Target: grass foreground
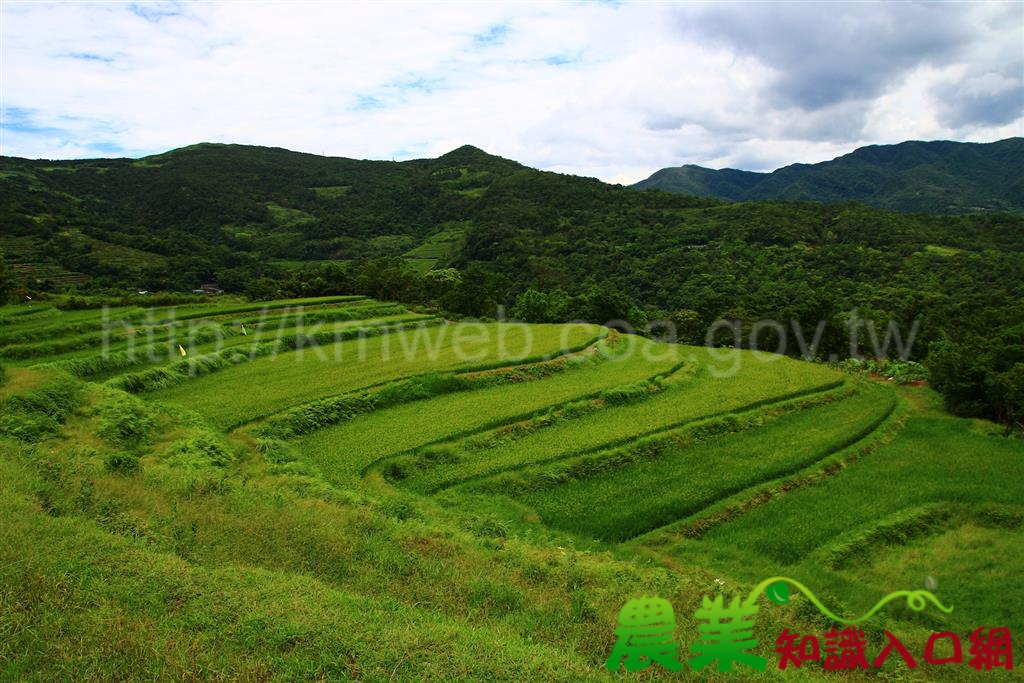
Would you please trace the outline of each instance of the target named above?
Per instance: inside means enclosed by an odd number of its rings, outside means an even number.
[[[97,318],[82,312],[0,310],[6,367],[0,387],[0,681],[203,680],[230,681],[359,680],[739,680],[831,678],[817,662],[780,672],[774,642],[783,629],[820,636],[833,625],[796,592],[784,606],[761,599],[754,633],[768,669],[694,672],[685,664],[701,623],[694,615],[706,595],[744,596],[763,579],[782,574],[807,584],[837,614],[854,618],[890,591],[923,589],[926,575],[938,579],[935,595],[955,611],[914,611],[895,603],[864,624],[869,661],[883,648],[887,628],[919,656],[931,631],[952,630],[965,639],[978,626],[1003,626],[1022,634],[1020,573],[1024,563],[1024,443],[999,436],[991,424],[945,416],[928,387],[894,387],[813,364],[740,352],[732,375],[713,350],[664,344],[600,328],[449,322],[382,303],[340,298],[305,302],[325,326],[300,333],[283,300],[264,310],[242,302],[182,307],[179,320],[205,321],[220,331],[195,338],[187,356],[103,364],[98,351],[61,341],[92,337]],[[631,598],[657,595],[674,606],[681,672],[651,666],[635,674],[605,671],[619,610]],[[962,680],[978,675],[967,665],[910,668],[891,656],[878,676],[887,680]],[[122,315],[164,345],[176,336],[165,320],[129,308]],[[273,328],[314,347],[278,342]],[[1014,673],[993,671],[986,678],[1008,680]]]

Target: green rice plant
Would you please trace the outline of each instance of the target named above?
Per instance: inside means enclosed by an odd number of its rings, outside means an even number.
[[[303,335],[254,343],[247,351],[232,347],[181,360],[167,367],[159,367],[115,377],[107,382],[109,386],[133,393],[152,391],[176,386],[192,378],[267,356],[271,356],[297,348],[318,348],[322,343],[353,339],[362,339],[378,336],[405,329],[404,322],[391,325],[348,328],[323,332],[312,335]],[[423,321],[416,326],[421,329],[430,325],[431,321]]]
[[[103,318],[103,312],[98,310],[85,310],[81,311],[55,311],[53,315],[21,321],[11,329],[0,332],[0,346],[22,343],[28,343],[71,334],[93,332]],[[128,320],[141,314],[141,309],[133,307],[112,307],[107,309],[107,319],[111,321]]]
[[[370,395],[367,412],[390,407],[404,403],[432,398],[455,392],[470,391],[502,385],[536,381],[608,357],[603,351],[606,340],[600,340],[587,351],[561,356],[550,360],[489,370],[458,373],[430,373],[392,382]],[[345,412],[336,420],[320,420],[305,427],[295,424],[287,433],[288,438],[322,428],[341,419],[350,419],[361,412]],[[343,400],[347,397],[333,397],[309,404],[316,409],[320,404]],[[305,406],[287,412],[281,416],[287,422],[289,416],[303,413]],[[273,418],[270,422],[278,422],[280,418]]]
[[[346,295],[342,296],[309,297],[305,298],[276,300],[238,304],[231,304],[187,305],[153,310],[152,314],[161,322],[168,322],[208,317],[218,315],[225,315],[304,306],[357,302],[368,298],[361,295]],[[161,314],[168,317],[160,318]]]
[[[170,386],[151,394],[153,399],[189,407],[203,415],[210,423],[222,428],[231,428],[325,397],[381,387],[398,379],[444,372],[481,370],[531,361],[524,355],[531,353],[541,358],[580,350],[593,343],[599,331],[598,326],[574,326],[564,333],[561,325],[535,326],[529,330],[519,324],[417,326],[403,331],[397,325],[390,328],[370,328],[365,335],[355,331],[343,341],[325,346],[310,346],[290,353],[282,353],[241,364],[209,377],[199,377],[184,384],[182,376],[173,386],[160,375],[147,386]],[[485,331],[486,339],[455,346],[452,342],[468,331]],[[533,340],[530,350],[525,352],[527,336]],[[506,342],[506,353],[501,353],[501,337]],[[116,384],[124,388],[124,380],[118,377]]]
[[[18,325],[16,329],[0,332],[0,347],[36,342],[77,334],[87,334],[91,341],[98,343],[102,337],[98,329],[103,319],[110,323],[124,323],[128,325],[145,325],[164,326],[201,318],[233,316],[259,311],[264,313],[287,308],[357,303],[367,299],[362,296],[338,296],[245,303],[247,304],[209,304],[174,306],[145,309],[137,307],[109,307],[105,312],[97,309],[78,311],[62,311],[57,315],[32,323]],[[123,334],[122,329],[117,329],[114,334]]]
[[[775,562],[794,563],[832,544],[833,540],[850,530],[859,528],[866,519],[874,520],[897,514],[909,508],[935,503],[954,502],[968,505],[997,504],[1019,506],[1019,494],[1004,474],[1020,464],[1024,447],[1016,440],[989,437],[964,428],[967,422],[947,417],[911,417],[895,439],[860,461],[813,486],[798,489],[779,497],[731,522],[710,530],[701,541],[714,545],[721,543],[752,542],[752,550]],[[781,537],[761,537],[756,530],[777,524]],[[801,524],[803,519],[814,519],[815,524]]]
[[[546,470],[539,468],[501,479],[485,487],[492,492],[506,492],[536,511],[546,524],[589,537],[618,542],[694,514],[714,502],[760,482],[800,470],[868,435],[894,409],[895,397],[876,387],[864,387],[843,400],[791,402],[786,412],[758,410],[644,440],[609,452],[579,459]]]
[[[903,545],[913,538],[930,534],[948,525],[955,512],[949,505],[931,504],[904,509],[850,535],[835,543],[827,550],[824,559],[826,565],[833,569],[842,569],[848,566],[855,560],[863,560],[873,552],[885,546]]]
[[[824,367],[783,359],[765,362],[750,353],[741,373],[728,377],[713,377],[709,371],[673,384],[664,390],[649,392],[660,385],[639,385],[625,391],[623,396],[648,396],[645,400],[571,407],[571,415],[543,416],[531,424],[499,429],[455,444],[460,456],[458,464],[441,468],[420,468],[402,484],[421,492],[434,492],[452,485],[529,465],[553,461],[629,443],[635,439],[678,427],[693,421],[740,410],[749,410],[765,404],[837,387],[843,380],[837,373]],[[404,457],[416,459],[415,453]]]
[[[664,346],[649,340],[636,339],[637,352],[608,362],[587,361],[564,372],[554,373],[536,381],[524,382],[513,381],[490,384],[491,372],[482,375],[488,384],[482,388],[443,395],[404,405],[397,405],[317,430],[297,440],[296,444],[303,457],[317,464],[328,480],[357,486],[363,473],[383,460],[437,442],[443,442],[493,429],[510,422],[517,422],[571,402],[597,398],[601,391],[622,384],[628,384],[676,370],[682,355],[682,347],[668,347],[669,353],[651,360],[652,352]],[[508,368],[514,377],[519,372],[518,367]]]
[[[32,306],[16,306],[12,305],[0,306],[0,326],[18,324],[23,324],[28,318],[50,314],[56,311],[53,306],[36,304]]]
[[[938,597],[956,609],[949,615],[898,615],[900,619],[921,623],[929,630],[969,631],[985,620],[995,620],[1012,627],[1022,625],[1015,607],[1024,596],[1017,575],[1024,549],[1014,518],[1024,519],[1018,473],[1024,454],[1024,446],[1017,440],[994,437],[974,429],[971,422],[940,415],[912,415],[892,438],[851,465],[840,468],[811,484],[786,491],[704,532],[699,541],[676,537],[660,548],[667,557],[678,557],[750,580],[769,567],[782,567],[785,574],[802,577],[841,599],[851,613],[863,614],[882,593],[896,589],[920,587],[924,575],[939,577]],[[1006,521],[1009,526],[988,523],[991,514]]]
[[[405,309],[397,304],[356,305],[364,302],[340,306],[328,305],[311,309],[284,310],[283,314],[264,310],[261,315],[244,317],[238,314],[222,315],[199,319],[157,321],[153,319],[138,321],[109,321],[106,330],[102,329],[102,320],[95,321],[86,333],[71,335],[52,335],[45,340],[11,345],[0,348],[0,355],[12,359],[32,359],[54,363],[79,360],[97,355],[101,347],[105,356],[126,353],[139,359],[140,363],[161,356],[168,357],[181,344],[191,350],[241,336],[243,342],[250,333],[268,332],[275,336],[294,335],[302,331],[316,331],[325,324],[377,319],[389,317],[396,318],[405,313]]]
[[[477,390],[500,385],[536,381],[571,368],[581,367],[570,360],[578,357],[590,360],[603,358],[598,354],[581,354],[533,364],[480,372],[462,373],[435,373],[418,376],[392,382],[373,392],[356,395],[345,395],[318,400],[286,411],[270,418],[259,428],[260,434],[277,436],[281,438],[293,438],[363,414],[415,401],[420,401],[456,392]],[[571,410],[567,404],[562,411]]]
[[[62,356],[34,366],[38,368],[56,368],[82,378],[109,378],[121,371],[148,365],[162,365],[179,360],[178,344],[170,339],[130,349],[124,344],[110,346],[105,353],[97,353],[94,348]],[[230,348],[244,350],[266,342],[296,337],[303,328],[292,327],[248,330],[243,334],[240,327],[230,326],[221,326],[223,335],[212,341],[199,342],[192,340],[185,344],[190,354],[201,355]],[[319,334],[341,333],[345,330],[361,327],[381,327],[399,323],[409,324],[436,320],[434,316],[401,313],[366,320],[360,319],[335,322],[326,330],[319,330]],[[126,350],[117,351],[118,345]]]

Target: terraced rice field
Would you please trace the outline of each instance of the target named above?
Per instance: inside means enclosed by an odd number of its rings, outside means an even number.
[[[941,627],[964,632],[990,619],[1024,629],[1020,616],[1005,605],[1020,603],[1019,570],[1024,564],[1024,445],[992,434],[991,426],[945,416],[926,387],[897,389],[871,379],[841,374],[825,365],[766,355],[666,344],[597,327],[459,322],[365,298],[335,297],[326,299],[193,305],[150,312],[127,306],[107,313],[126,322],[107,348],[115,359],[127,350],[126,330],[153,331],[163,355],[148,362],[99,362],[95,343],[100,312],[10,307],[0,310],[0,355],[10,377],[0,390],[0,444],[10,481],[29,481],[22,452],[46,447],[44,462],[69,459],[60,476],[44,473],[33,489],[53,515],[86,514],[101,529],[208,569],[238,566],[301,574],[359,596],[387,586],[405,619],[416,606],[457,592],[473,604],[446,608],[454,621],[501,613],[498,628],[563,633],[540,605],[553,599],[576,620],[572,631],[597,667],[607,649],[601,635],[620,604],[605,580],[663,567],[693,594],[712,575],[737,590],[780,572],[814,584],[837,610],[859,615],[884,592],[921,586],[924,574],[939,577],[941,596],[958,605],[952,615],[892,611],[882,624],[906,630],[912,643]],[[532,593],[574,547],[594,569],[585,581],[566,568],[552,592]],[[467,531],[483,545],[478,563],[458,538]],[[580,582],[605,586],[602,599],[583,596]],[[60,405],[36,413],[43,392]],[[69,473],[92,472],[93,491]],[[189,342],[185,360],[173,352],[180,338]],[[175,523],[175,515],[193,516],[195,526]]]
[[[601,331],[595,326],[530,326],[497,323],[487,324],[470,323],[419,327],[390,334],[354,339],[322,347],[308,348],[255,360],[163,390],[151,392],[152,399],[189,408],[217,427],[230,428],[318,398],[367,388],[414,375],[506,365],[557,354],[562,350],[577,350],[598,339]]]

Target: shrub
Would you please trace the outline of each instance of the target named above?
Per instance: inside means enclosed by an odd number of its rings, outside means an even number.
[[[659,379],[653,380],[644,380],[628,385],[611,388],[606,390],[601,393],[601,398],[607,403],[615,405],[635,401],[643,398],[650,394],[658,392],[665,388],[665,383]]]
[[[472,518],[466,523],[466,528],[475,535],[482,538],[498,538],[503,539],[508,538],[511,534],[511,526],[508,522],[499,519],[491,515],[480,515]]]
[[[402,521],[422,518],[422,515],[416,507],[408,501],[396,498],[390,498],[380,503],[378,509],[381,513],[389,517]]]
[[[155,427],[155,423],[144,403],[139,398],[121,393],[108,395],[98,406],[100,421],[99,435],[113,443],[121,446],[136,444],[147,441],[150,433]]]
[[[50,416],[43,414],[25,414],[5,413],[0,418],[0,435],[8,436],[27,443],[34,443],[46,438],[58,430],[60,423]]]
[[[256,446],[256,451],[273,464],[280,465],[296,461],[297,457],[290,446],[285,442],[279,439],[263,437],[257,439]]]
[[[14,395],[3,404],[3,414],[0,418],[0,435],[7,435],[25,442],[37,442],[55,433],[78,404],[80,393],[80,385],[71,379],[61,378],[46,385],[37,391]]]
[[[211,433],[204,433],[190,438],[178,440],[171,446],[170,453],[172,461],[176,464],[197,469],[210,466],[224,467],[234,462],[234,457],[223,442],[215,435]]]
[[[110,453],[105,457],[104,462],[107,471],[122,474],[129,474],[138,470],[140,466],[140,458],[135,454],[119,451]]]

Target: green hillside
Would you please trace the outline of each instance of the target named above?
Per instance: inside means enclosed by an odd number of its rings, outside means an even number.
[[[262,302],[208,302],[164,308],[114,307],[105,316],[117,324],[107,354],[95,339],[103,314],[96,310],[64,311],[45,305],[0,307],[0,529],[0,680],[613,680],[625,674],[606,672],[619,610],[630,598],[658,595],[674,605],[680,661],[688,661],[701,623],[694,615],[705,595],[744,595],[766,577],[783,575],[802,582],[844,618],[857,618],[890,591],[923,589],[926,575],[937,578],[936,597],[954,611],[911,611],[901,599],[862,624],[872,660],[890,630],[917,656],[934,630],[966,634],[981,625],[1021,629],[1019,568],[1024,560],[1024,444],[990,422],[949,417],[927,386],[904,386],[772,354],[671,344],[590,325],[458,322],[357,295]],[[774,643],[783,629],[821,635],[832,625],[796,589],[788,605],[759,600],[753,653],[769,661],[764,674],[738,664],[734,674],[647,669],[647,679],[715,680],[832,679],[816,662],[781,675]],[[897,656],[885,663],[883,675],[914,680],[963,680],[973,668],[922,664],[911,675]]]
[[[1024,167],[1024,138],[1011,138],[993,143],[924,142],[911,141],[893,145],[875,145],[861,148],[832,160],[815,164],[793,164],[767,174],[731,169],[715,170],[692,165],[662,169],[632,187],[737,201],[763,199],[838,202],[855,201],[894,211],[962,214],[1024,211],[1024,178],[1019,170]]]
[[[898,356],[926,362],[954,411],[1015,423],[1019,364],[1024,363],[1024,217],[1003,213],[952,216],[898,213],[860,204],[770,200],[731,202],[660,192],[641,192],[588,178],[537,171],[466,145],[438,158],[400,162],[351,160],[239,145],[200,144],[141,159],[50,161],[0,158],[0,296],[35,300],[61,292],[78,296],[68,306],[96,305],[113,297],[126,304],[147,305],[145,291],[188,292],[205,285],[262,300],[347,293],[421,305],[431,311],[550,324],[578,319],[642,332],[652,321],[671,320],[679,341],[701,344],[721,320],[711,343],[775,349],[794,357]],[[861,150],[845,158],[842,168],[884,167],[895,173],[921,173],[923,168],[968,169],[983,154],[991,189],[1020,183],[1017,140],[985,146],[927,143]],[[750,183],[749,173],[704,176],[703,182],[737,188]],[[892,323],[905,341],[916,324],[914,343],[904,350],[882,343]],[[758,337],[760,321],[778,321],[786,335],[771,330]],[[858,184],[836,176],[830,183],[844,191]],[[880,343],[873,345],[867,326],[872,326]]]

